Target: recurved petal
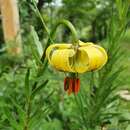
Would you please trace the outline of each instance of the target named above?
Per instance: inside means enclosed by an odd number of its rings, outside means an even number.
[[[89,71],[101,68],[107,61],[108,57],[107,59],[107,54],[105,50],[103,49],[105,48],[103,48],[98,45],[89,45],[91,46],[84,47],[84,49],[88,55],[89,61]],[[81,48],[83,48],[82,46]]]
[[[71,47],[73,45],[69,44],[64,44],[66,43],[62,44],[53,44],[48,47],[46,51],[46,56],[50,63],[50,61],[51,57],[54,51],[56,51],[58,49],[66,49]]]
[[[69,62],[69,57],[72,57],[75,53],[73,49],[63,49],[61,50],[62,49],[54,51],[51,57],[50,64],[55,67],[55,68],[59,70],[73,72],[73,68],[72,70],[70,63]]]

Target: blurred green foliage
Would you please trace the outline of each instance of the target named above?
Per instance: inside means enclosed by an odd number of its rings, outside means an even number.
[[[3,130],[66,130],[101,130],[101,127],[108,127],[108,130],[129,130],[130,126],[130,105],[127,101],[120,99],[117,93],[120,89],[129,89],[130,81],[128,77],[130,76],[129,72],[130,68],[128,67],[130,63],[129,54],[130,31],[129,30],[125,33],[129,20],[129,10],[128,1],[116,0],[117,1],[109,0],[62,0],[61,5],[56,5],[56,0],[41,0],[37,1],[37,5],[48,28],[51,30],[58,20],[64,18],[72,22],[75,26],[78,32],[79,39],[86,41],[91,41],[99,43],[107,49],[109,56],[108,64],[101,70],[80,75],[81,83],[81,90],[77,96],[73,95],[69,96],[64,92],[63,87],[64,74],[55,70],[49,65],[48,65],[46,60],[42,64],[40,59],[46,44],[48,37],[40,19],[34,11],[32,0],[19,0],[19,5],[21,25],[21,32],[23,36],[23,41],[24,55],[23,59],[16,59],[15,57],[11,57],[5,53],[0,53],[0,129]],[[62,27],[57,31],[57,35],[55,39],[56,42],[63,41],[71,41],[70,31],[64,27]],[[0,38],[1,43],[3,42]]]

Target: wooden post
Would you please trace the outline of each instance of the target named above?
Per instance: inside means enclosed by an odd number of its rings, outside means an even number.
[[[2,17],[3,28],[4,34],[4,38],[7,45],[8,51],[11,55],[21,55],[22,51],[21,39],[20,30],[19,17],[19,13],[17,5],[17,0],[0,0],[1,13]]]

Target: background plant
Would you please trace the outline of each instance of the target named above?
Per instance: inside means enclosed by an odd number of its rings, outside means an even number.
[[[41,6],[40,11],[49,30],[51,30],[59,18],[65,18],[70,20],[77,28],[79,38],[85,41],[93,41],[98,42],[108,50],[109,56],[109,62],[105,68],[96,72],[92,72],[81,75],[81,93],[76,97],[72,95],[68,97],[63,91],[63,79],[64,75],[56,71],[49,66],[44,70],[44,66],[41,62],[39,58],[41,55],[41,51],[44,50],[46,41],[48,40],[48,36],[39,18],[32,9],[33,4],[32,1],[20,0],[19,3],[23,38],[24,54],[24,59],[16,59],[9,56],[5,53],[0,55],[0,90],[1,88],[0,97],[0,129],[4,130],[25,129],[27,124],[30,130],[41,129],[71,130],[101,129],[100,127],[107,126],[111,129],[125,130],[127,126],[127,130],[129,130],[129,102],[120,99],[116,94],[119,89],[129,89],[129,67],[124,69],[125,66],[129,66],[129,31],[127,32],[126,39],[122,40],[126,30],[126,27],[129,27],[129,13],[128,2],[127,0],[123,1],[119,0],[115,1],[105,0],[92,0],[86,1],[77,0],[74,2],[71,0],[63,0],[61,5],[57,6],[54,1],[45,1]],[[58,29],[55,41],[71,41],[70,31],[64,27]],[[35,89],[36,91],[35,95],[31,101],[31,109],[29,113],[30,123],[28,123],[28,108],[31,96],[34,91],[33,86],[37,82],[36,88],[40,89]],[[37,72],[40,71],[38,78],[37,77]],[[103,100],[105,96],[107,100]],[[36,28],[34,29],[31,25],[32,25]]]
[[[128,1],[126,1],[122,2],[121,0],[117,0],[116,3],[116,8],[114,5],[111,11],[111,18],[108,23],[108,35],[107,39],[102,42],[104,45],[108,50],[109,61],[105,67],[97,72],[92,72],[90,73],[88,78],[86,79],[90,81],[90,83],[84,86],[90,88],[87,90],[82,91],[77,100],[77,105],[78,105],[80,109],[79,110],[81,114],[81,119],[79,118],[80,122],[82,123],[81,127],[84,127],[89,130],[92,129],[96,129],[97,125],[102,127],[107,125],[105,124],[114,124],[113,119],[116,118],[117,124],[118,126],[122,122],[123,124],[123,120],[129,121],[129,117],[128,119],[124,117],[124,119],[122,119],[120,117],[122,113],[119,107],[119,98],[117,95],[117,91],[119,90],[120,86],[127,84],[125,80],[121,78],[121,73],[124,71],[125,67],[121,62],[124,58],[125,54],[121,48],[121,44],[119,42],[125,32],[128,20],[127,14],[128,12],[129,5]],[[116,17],[113,11],[115,11],[115,9],[117,9],[117,11],[118,15]],[[126,114],[125,112],[122,114]],[[83,125],[86,124],[85,126]]]

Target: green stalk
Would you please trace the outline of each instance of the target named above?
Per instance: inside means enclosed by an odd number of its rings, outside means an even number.
[[[52,29],[50,36],[51,34],[52,40],[55,36],[55,34],[58,27],[62,24],[66,26],[71,32],[72,33],[73,41],[72,40],[73,45],[76,45],[74,46],[78,45],[78,40],[79,42],[78,38],[77,33],[75,28],[70,21],[63,19],[61,19],[61,21],[60,19],[54,27],[53,30]]]
[[[56,32],[57,28],[61,25],[64,25],[69,28],[72,34],[73,39],[72,44],[75,46],[73,47],[77,47],[79,44],[79,42],[76,30],[72,24],[72,23],[67,20],[63,19],[61,20],[59,20],[52,30],[50,34],[50,36],[53,40],[54,39]],[[50,39],[51,38],[49,38],[45,46],[45,48],[43,52],[43,54],[41,60],[43,62],[45,58],[45,53],[48,46],[52,43]]]
[[[45,23],[45,21],[42,16],[38,8],[37,7],[36,3],[33,1],[35,0],[32,1],[36,10],[36,13],[37,15],[40,19],[42,23],[45,30],[46,31],[50,41],[51,41],[52,44],[53,42],[53,41],[50,35],[49,29],[48,28]]]
[[[25,120],[25,124],[23,130],[29,130],[29,122],[30,118],[31,106],[31,100],[28,100],[27,103],[26,116]]]

